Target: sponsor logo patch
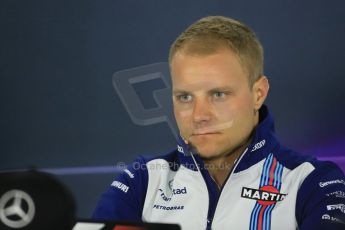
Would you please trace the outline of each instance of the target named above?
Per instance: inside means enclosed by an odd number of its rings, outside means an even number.
[[[134,174],[127,169],[125,169],[124,172],[126,172],[130,178],[134,178]]]
[[[345,198],[345,192],[341,191],[337,191],[330,193],[326,194],[326,196],[334,196],[338,198]]]
[[[174,188],[173,185],[173,181],[174,181],[173,179],[168,182],[168,190],[164,192],[164,190],[160,188],[158,190],[162,199],[167,202],[171,200],[173,195],[176,195],[187,194],[187,188],[185,186],[181,188]]]
[[[126,185],[118,181],[113,181],[111,185],[112,186],[119,189],[124,192],[127,193],[129,189],[130,188]]]
[[[343,204],[337,204],[333,205],[327,205],[327,210],[339,210],[344,213],[345,213],[345,205]]]
[[[324,182],[320,182],[319,185],[320,187],[324,187],[332,184],[341,184],[345,185],[345,181],[343,180],[336,179],[338,180],[333,180]]]
[[[153,207],[154,209],[167,210],[183,210],[184,208],[184,206],[170,206],[158,205],[154,204]]]
[[[185,187],[181,188],[172,189],[172,194],[170,196],[165,194],[163,190],[162,189],[158,189],[160,193],[161,198],[165,201],[167,201],[167,202],[171,200],[173,195],[187,194],[187,188]]]
[[[278,189],[273,186],[267,185],[265,186],[264,186],[259,189],[255,189],[244,187],[242,189],[241,197],[251,199],[257,200],[259,204],[264,205],[271,205],[283,200],[287,194],[285,194],[279,193]]]
[[[252,149],[251,152],[253,152],[261,148],[265,145],[265,140],[261,140],[261,141],[256,143]]]
[[[177,148],[178,152],[185,154],[184,153],[183,147],[182,147],[179,145],[177,145]]]
[[[345,224],[344,222],[337,218],[333,217],[328,214],[324,214],[323,216],[322,214],[322,219],[325,220],[329,220],[340,223]]]

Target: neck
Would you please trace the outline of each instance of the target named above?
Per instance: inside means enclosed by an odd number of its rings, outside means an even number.
[[[234,150],[223,156],[213,159],[204,159],[205,167],[207,168],[210,175],[216,183],[219,189],[223,186],[228,176],[232,170],[236,161],[244,151],[249,144],[250,143],[250,139]]]

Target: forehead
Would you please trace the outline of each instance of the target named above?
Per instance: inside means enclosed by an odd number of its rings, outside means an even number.
[[[243,82],[248,83],[248,78],[246,73],[239,61],[237,55],[233,53],[230,49],[224,49],[208,55],[192,54],[180,51],[175,54],[170,64],[173,87],[184,87],[198,85],[204,85],[200,83],[207,83],[216,87],[220,87],[224,85],[235,85]]]
[[[193,54],[204,55],[204,56],[213,54],[223,50],[233,51],[232,49],[233,47],[227,41],[219,39],[213,37],[209,37],[201,36],[202,37],[195,38],[189,41],[187,41],[175,52],[182,52],[186,54]]]

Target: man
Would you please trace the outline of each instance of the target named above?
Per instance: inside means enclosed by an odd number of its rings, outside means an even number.
[[[245,25],[235,20],[219,16],[201,18],[189,27],[176,39],[170,50],[169,60],[172,78],[174,113],[181,136],[176,150],[165,155],[149,159],[142,157],[135,162],[117,178],[103,195],[94,213],[94,219],[142,221],[172,223],[179,223],[183,229],[263,229],[345,229],[345,181],[343,173],[335,164],[328,162],[320,162],[313,158],[302,156],[281,145],[275,137],[273,120],[264,102],[269,90],[268,80],[263,74],[263,51],[261,45],[253,32]]]

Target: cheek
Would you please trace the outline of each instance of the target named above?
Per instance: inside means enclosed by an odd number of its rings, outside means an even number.
[[[215,123],[220,127],[218,128],[225,129],[232,128],[234,124],[235,120],[235,110],[232,105],[227,104],[223,105],[218,105],[214,107],[215,115],[216,119]]]
[[[184,132],[187,128],[188,130],[190,123],[191,125],[192,114],[192,110],[177,108],[178,107],[174,107],[174,113],[175,117],[178,127],[179,128],[181,132]]]
[[[214,111],[216,111],[216,117],[217,117],[219,121],[224,121],[233,120],[235,115],[236,110],[234,104],[230,103],[226,103],[228,104],[218,104],[214,106]]]
[[[236,120],[237,126],[236,126],[240,133],[244,134],[242,135],[247,135],[247,132],[249,132],[252,130],[254,121],[254,105],[252,100],[249,100],[252,98],[244,98],[238,105],[237,109]]]
[[[242,97],[240,98],[235,98],[227,103],[225,104],[220,104],[215,106],[215,111],[217,111],[217,119],[219,123],[224,123],[224,125],[228,126],[231,124],[236,127],[236,126],[241,125],[247,121],[248,122],[251,118],[253,114],[253,104],[249,97]]]

